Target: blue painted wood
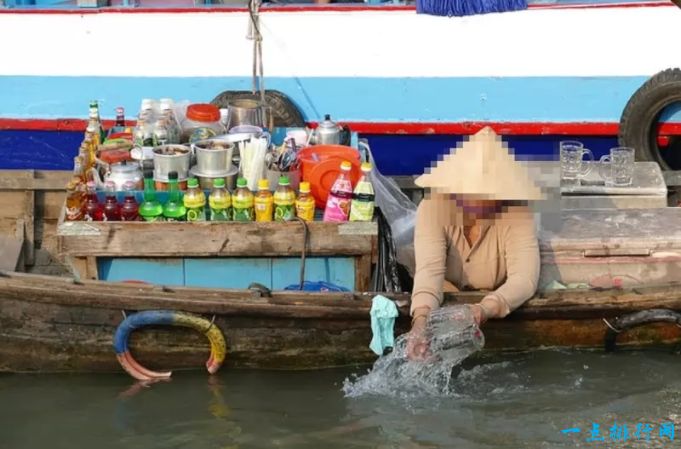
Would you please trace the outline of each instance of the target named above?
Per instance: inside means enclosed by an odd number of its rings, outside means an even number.
[[[355,268],[354,259],[350,257],[335,257],[323,258],[306,258],[305,280],[314,282],[321,281],[326,281],[346,288],[350,290],[354,290],[355,284]],[[299,284],[300,274],[300,258],[277,258],[272,260],[272,289],[282,289],[293,284]]]
[[[185,274],[185,285],[218,288],[246,288],[253,282],[258,282],[271,289],[272,281],[272,264],[270,258],[186,258],[184,262]]]
[[[99,278],[103,280],[116,281],[136,280],[163,285],[171,285],[180,286],[185,284],[184,265],[182,258],[98,258],[98,264]]]

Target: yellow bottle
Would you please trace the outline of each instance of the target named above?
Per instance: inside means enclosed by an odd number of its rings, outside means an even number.
[[[254,201],[256,222],[270,222],[273,220],[274,200],[272,193],[269,189],[269,183],[267,179],[261,179],[258,183],[258,191]]]
[[[310,186],[309,182],[301,182],[299,187],[300,191],[300,195],[296,201],[296,215],[305,221],[314,221],[315,209],[315,201],[313,197],[310,192]]]

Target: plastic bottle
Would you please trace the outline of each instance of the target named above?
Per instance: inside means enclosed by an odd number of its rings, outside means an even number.
[[[97,100],[91,100],[89,107],[89,121],[92,123],[98,134],[99,142],[103,142],[106,138],[106,134],[103,128],[99,111],[99,106]]]
[[[104,217],[104,213],[103,204],[99,200],[96,191],[96,185],[94,181],[89,181],[87,184],[87,191],[85,203],[85,208],[84,221],[103,221]]]
[[[140,205],[138,211],[141,218],[146,221],[164,221],[163,212],[163,208],[160,202],[157,200],[156,195],[152,169],[148,169],[144,171],[144,200]]]
[[[233,219],[235,221],[245,222],[254,220],[254,196],[247,186],[247,180],[242,177],[237,179],[237,189],[234,194],[232,199]]]
[[[66,189],[66,204],[65,219],[68,221],[79,221],[84,219],[84,200],[83,183],[74,176],[68,183]]]
[[[296,202],[296,215],[305,221],[309,222],[314,221],[315,209],[315,201],[311,193],[309,182],[303,181],[299,185],[300,193]]]
[[[185,221],[186,217],[187,211],[182,201],[181,194],[178,184],[178,174],[175,170],[168,173],[169,187],[168,200],[163,206],[163,215],[166,221]]]
[[[183,202],[186,209],[186,215],[187,221],[206,221],[206,213],[205,209],[206,203],[206,197],[203,191],[199,186],[199,181],[195,178],[190,178],[187,183],[187,190],[183,197]]]
[[[116,195],[116,188],[115,183],[111,181],[107,181],[105,184],[105,200],[103,208],[104,208],[104,221],[121,221],[121,209],[120,205],[117,200]]]
[[[362,176],[354,190],[350,213],[350,221],[372,221],[375,207],[375,195],[372,183],[369,179],[369,175],[372,169],[371,163],[366,162],[361,164]]]
[[[134,194],[135,189],[135,185],[134,181],[126,181],[123,186],[124,195],[124,199],[121,208],[121,221],[139,221],[139,212],[138,214],[139,207]]]
[[[255,215],[255,221],[260,222],[270,222],[273,220],[274,206],[274,199],[272,193],[269,189],[269,183],[267,179],[261,179],[258,183],[258,192],[254,199]]]
[[[340,166],[341,172],[332,187],[329,193],[323,217],[323,221],[328,222],[344,222],[348,220],[350,209],[350,204],[353,192],[351,182],[349,178],[349,174],[352,167],[351,163],[347,161],[343,161]]]
[[[230,194],[225,187],[225,180],[222,178],[218,178],[213,180],[213,189],[209,195],[210,217],[210,221],[230,221],[231,217],[231,198]]]
[[[294,219],[295,215],[295,204],[296,198],[295,191],[290,186],[289,178],[286,176],[281,176],[279,180],[278,186],[274,194],[274,199],[275,213],[274,215],[275,221],[290,221]]]

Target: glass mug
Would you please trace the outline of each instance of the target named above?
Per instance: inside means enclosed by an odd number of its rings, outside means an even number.
[[[635,149],[627,147],[616,147],[610,149],[610,154],[604,156],[600,159],[599,174],[605,181],[607,186],[622,187],[633,185],[633,181],[635,158]]]
[[[582,143],[577,141],[560,141],[560,156],[561,180],[572,182],[577,182],[588,175],[593,168],[592,164],[584,164],[583,158],[586,154],[591,162],[595,161],[593,154],[589,149],[586,149]]]

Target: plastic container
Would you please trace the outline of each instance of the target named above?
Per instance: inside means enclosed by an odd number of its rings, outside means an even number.
[[[339,165],[344,159],[352,163],[356,162],[357,168],[357,178],[359,178],[360,166],[361,157],[359,151],[352,147],[341,145],[315,145],[302,149],[298,154],[298,158],[301,163],[301,173],[304,181],[309,181],[309,176],[311,172],[320,162],[332,159],[337,159]]]
[[[329,193],[327,202],[324,211],[323,221],[328,222],[344,222],[348,221],[351,201],[353,193],[352,184],[349,178],[349,172],[353,166],[347,161],[343,161],[340,165],[340,172]]]
[[[357,184],[353,193],[353,198],[351,204],[350,217],[350,221],[362,221],[367,222],[373,220],[375,205],[375,194],[373,186],[369,178],[372,170],[372,164],[367,162],[362,164],[361,168],[362,172],[362,176]]]
[[[314,198],[311,194],[310,186],[308,182],[300,182],[300,193],[296,201],[296,216],[307,222],[314,221],[315,211],[315,202]]]
[[[269,188],[269,183],[267,179],[261,179],[258,184],[258,192],[255,197],[254,201],[255,209],[255,222],[269,222],[273,221],[274,209],[274,198]]]
[[[221,134],[225,133],[225,129],[220,122],[220,111],[216,106],[209,104],[192,104],[187,107],[186,117],[182,124],[182,142],[187,142],[192,143],[211,138]]]
[[[239,178],[237,181],[237,188],[232,198],[233,220],[242,222],[253,221],[254,219],[254,195],[248,188],[246,178]]]
[[[187,221],[206,221],[206,216],[205,210],[206,202],[206,198],[204,193],[199,186],[199,181],[195,178],[190,178],[187,183],[187,190],[183,197],[183,202],[187,212]]]
[[[296,198],[295,191],[291,188],[289,180],[287,176],[282,176],[279,180],[278,186],[274,194],[275,217],[275,221],[292,221],[295,217],[295,202]]]
[[[210,217],[210,221],[230,221],[232,214],[231,209],[232,201],[231,196],[225,187],[225,182],[223,178],[218,178],[213,181],[213,189],[209,195]]]

